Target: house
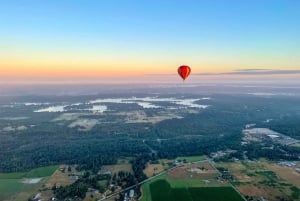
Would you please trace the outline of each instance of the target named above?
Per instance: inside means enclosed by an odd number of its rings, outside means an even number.
[[[78,180],[79,178],[79,176],[71,174],[69,175],[68,175],[70,180]]]
[[[100,175],[111,175],[112,173],[113,172],[103,169],[105,170],[99,170],[97,174]]]
[[[97,190],[92,188],[88,188],[88,190],[86,194],[88,195],[86,196],[92,196],[90,195],[95,196],[99,194],[99,190]]]
[[[135,190],[131,189],[129,195],[129,196],[131,200],[134,196],[134,191]]]
[[[125,194],[124,199],[124,201],[128,201],[128,197],[126,192]]]
[[[290,167],[296,166],[296,162],[290,161],[285,161],[283,162],[279,162],[280,167],[281,166],[285,166]]]
[[[32,199],[35,201],[37,201],[41,200],[41,193],[39,193]]]

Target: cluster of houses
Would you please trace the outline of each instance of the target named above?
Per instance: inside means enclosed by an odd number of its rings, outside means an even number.
[[[173,166],[180,166],[184,165],[184,161],[180,161],[176,160],[173,162]]]
[[[42,201],[42,198],[41,193],[40,193],[36,194],[36,196],[31,200],[36,201]]]
[[[104,169],[100,169],[97,174],[100,175],[112,175],[112,172],[108,170]]]
[[[288,136],[282,134],[274,131],[268,128],[247,128],[243,130],[244,137],[243,138],[242,144],[247,144],[252,141],[264,141],[269,139],[276,143],[283,145],[290,145],[295,144],[299,142],[299,140],[297,140]]]
[[[88,188],[88,190],[86,194],[88,196],[96,196],[100,194],[99,191],[99,190],[92,188]]]
[[[233,153],[234,153],[238,152],[236,150],[226,149],[228,150],[214,152],[210,154],[210,157],[213,159],[219,159],[223,157],[227,156]]]
[[[278,163],[280,166],[293,167],[295,167],[297,163],[298,162],[290,161],[282,161]]]
[[[293,161],[281,161],[283,162],[279,162],[278,165],[288,167],[295,167],[297,164],[297,162]],[[296,172],[300,174],[300,168],[296,167],[295,170]]]
[[[127,192],[126,194],[125,192],[124,201],[134,201],[134,191],[132,188],[129,192],[129,196]]]

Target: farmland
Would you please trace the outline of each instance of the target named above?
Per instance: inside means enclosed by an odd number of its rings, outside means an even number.
[[[80,173],[76,171],[75,167],[71,166],[71,171],[67,171],[66,169],[67,169],[66,165],[61,165],[52,175],[48,180],[45,185],[45,187],[49,188],[49,189],[53,187],[54,185],[59,186],[64,186],[72,184],[74,181],[74,179],[71,179],[68,175],[72,174],[73,175],[80,175]]]
[[[0,104],[0,172],[0,189],[1,199],[19,200],[10,196],[17,192],[28,192],[31,187],[32,192],[22,196],[28,199],[42,188],[42,196],[48,198],[54,195],[51,189],[55,184],[63,189],[55,192],[65,198],[69,197],[73,198],[79,194],[62,195],[64,191],[77,188],[76,179],[103,194],[104,189],[107,195],[144,180],[176,166],[177,168],[158,178],[167,181],[172,189],[214,187],[228,187],[231,181],[245,196],[262,196],[271,200],[277,197],[297,200],[300,186],[299,170],[267,162],[255,162],[261,157],[276,161],[297,161],[300,155],[298,144],[291,146],[281,146],[266,138],[265,141],[242,144],[243,135],[242,131],[246,125],[253,123],[259,128],[267,128],[299,140],[299,98],[276,97],[269,99],[247,95],[208,95],[192,94],[183,96],[176,94],[148,94],[145,90],[145,94],[108,94],[83,96],[12,98]],[[53,164],[66,164],[72,167],[72,171],[63,172],[58,170],[49,178],[53,170],[35,168]],[[221,175],[211,166],[203,155],[213,158],[218,166],[228,168],[233,175]],[[151,199],[150,182],[142,186],[144,199]],[[94,185],[84,178],[85,172],[103,180]],[[18,128],[26,125],[26,130],[12,130],[7,128]],[[140,192],[135,188],[136,198],[140,196]],[[215,153],[220,154],[219,158],[214,158]],[[86,197],[90,197],[92,192],[88,192]],[[16,171],[20,173],[5,174]],[[34,171],[24,172],[32,168]],[[38,182],[32,185],[26,183]],[[118,199],[122,199],[124,192]]]
[[[292,167],[285,167],[281,166],[276,163],[272,162],[262,159],[259,160],[259,161],[227,163],[218,163],[217,166],[220,167],[227,168],[234,178],[234,182],[233,183],[242,194],[247,197],[258,198],[263,197],[269,200],[278,200],[282,199],[293,200],[300,200],[299,191],[299,186],[300,174],[296,172]]]
[[[234,201],[242,201],[243,199],[242,198],[233,188],[229,187],[200,187],[178,188],[172,188],[170,184],[165,180],[158,180],[150,184],[150,189],[151,193],[152,201],[183,201],[181,200],[190,201],[214,201],[216,200],[221,201],[225,201],[229,200]]]
[[[192,179],[193,180],[201,181],[202,180],[216,180],[218,173],[208,162],[200,162],[202,163],[186,164],[175,169],[169,172],[168,173],[168,178],[172,180],[179,180],[188,181]]]
[[[191,162],[195,162],[205,160],[205,156],[186,156],[182,157],[177,157],[176,160],[181,161]]]
[[[202,188],[190,188],[189,191],[192,196],[193,201],[216,201],[214,200],[223,201],[229,201],[227,200],[234,201],[243,201],[243,199],[233,188],[229,187],[204,187]]]
[[[232,188],[231,189],[230,184],[224,181],[220,181],[217,179],[218,173],[208,162],[204,161],[197,163],[188,163],[171,170],[164,174],[146,183],[142,187],[142,196],[141,201],[151,201],[170,200],[175,201],[179,200],[194,201],[203,201],[218,200],[222,201],[224,197],[227,201],[229,196],[231,200],[243,200],[239,194]]]
[[[164,170],[164,166],[161,164],[148,164],[145,169],[144,172],[145,173],[147,177],[151,177],[163,171]]]
[[[113,174],[117,173],[121,171],[129,172],[132,173],[132,167],[130,163],[125,164],[127,163],[123,164],[119,164],[111,165],[106,165],[102,166],[101,171],[105,171],[103,172],[107,171],[111,172]]]
[[[44,167],[33,169],[27,172],[23,172],[9,173],[0,173],[0,179],[14,179],[31,178],[35,178],[51,176],[53,173],[58,167],[59,166],[46,166],[48,167]]]
[[[28,172],[6,173],[1,173],[0,176],[0,200],[6,200],[8,201],[12,200],[17,201],[27,200],[33,193],[37,192],[39,188],[43,186],[48,179],[54,172],[58,167],[59,166],[46,166],[48,167],[37,168],[32,170]]]

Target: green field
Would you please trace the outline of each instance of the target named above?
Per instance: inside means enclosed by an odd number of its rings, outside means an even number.
[[[152,201],[151,196],[150,185],[156,181],[163,180],[167,181],[171,186],[171,188],[177,188],[196,187],[200,187],[205,185],[205,184],[202,180],[192,179],[185,180],[181,179],[173,179],[169,178],[166,174],[164,174],[142,185],[142,189],[143,195],[140,201]]]
[[[160,179],[150,184],[151,200],[152,201],[208,201],[243,201],[243,198],[231,187],[200,187],[178,188],[172,188],[170,184],[166,180]]]
[[[56,166],[50,166],[33,169],[27,172],[23,172],[9,173],[0,173],[0,179],[14,179],[31,178],[38,178],[50,176],[58,169],[58,168],[57,164]]]
[[[170,184],[172,188],[179,188],[196,187],[201,187],[205,185],[205,182],[203,180],[195,179],[173,179],[167,178],[166,181]]]
[[[4,200],[18,192],[21,192],[22,188],[24,184],[23,184],[18,180],[20,179],[0,179],[0,200]]]
[[[186,160],[188,162],[193,162],[202,161],[206,159],[206,157],[204,156],[187,156],[185,157],[177,157],[176,159],[177,161],[182,160],[180,161]]]
[[[27,172],[7,173],[0,173],[0,200],[28,200],[28,198],[24,197],[24,199],[20,199],[16,197],[12,198],[10,197],[15,196],[19,193],[24,193],[29,195],[34,194],[41,185],[41,183],[33,184],[25,184],[20,181],[24,178],[45,178],[42,180],[44,180],[50,177],[58,168],[58,166],[49,166],[45,167],[37,168]]]
[[[140,201],[152,201],[150,188],[150,184],[154,182],[162,179],[166,179],[167,177],[167,175],[166,174],[162,174],[164,175],[159,175],[161,176],[157,177],[154,179],[142,185],[142,192],[143,196],[141,197]]]

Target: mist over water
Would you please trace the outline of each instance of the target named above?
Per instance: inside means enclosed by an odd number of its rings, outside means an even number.
[[[17,96],[40,95],[55,95],[59,96],[68,95],[94,95],[106,93],[112,94],[116,94],[158,93],[198,94],[204,94],[223,93],[227,94],[236,93],[258,95],[286,95],[291,96],[296,95],[300,95],[300,74],[290,75],[205,75],[201,75],[195,74],[190,77],[184,82],[176,75],[143,75],[139,77],[107,78],[103,79],[97,78],[86,79],[80,78],[73,79],[69,78],[52,80],[50,79],[16,80],[10,80],[6,82],[3,80],[0,81],[0,96]]]

